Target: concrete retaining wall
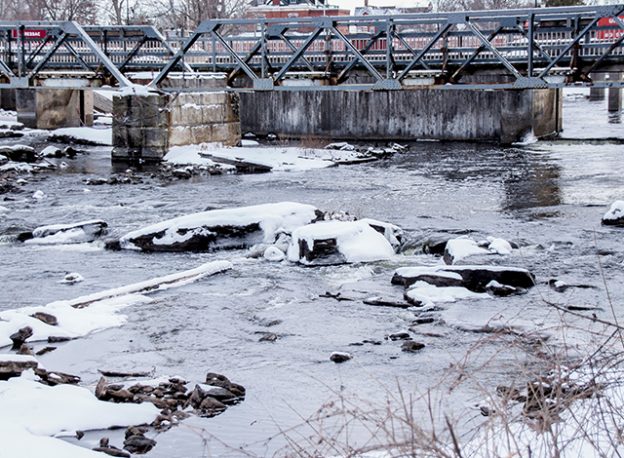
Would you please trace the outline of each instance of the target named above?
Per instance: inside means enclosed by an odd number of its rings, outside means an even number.
[[[454,90],[415,89],[407,91],[378,91],[360,92],[338,91],[325,92],[319,91],[283,91],[244,93],[240,94],[241,129],[263,135],[275,133],[283,137],[301,137],[310,136],[331,139],[360,140],[406,140],[423,139],[493,141],[509,143],[519,140],[531,130],[539,137],[554,135],[561,129],[561,98],[558,90]]]
[[[240,127],[235,96],[222,92],[202,93],[182,92],[175,94],[159,94],[114,96],[113,101],[113,160],[122,161],[131,161],[140,160],[150,162],[156,162],[162,159],[170,147],[201,143],[218,142],[229,145],[237,144],[240,139]]]

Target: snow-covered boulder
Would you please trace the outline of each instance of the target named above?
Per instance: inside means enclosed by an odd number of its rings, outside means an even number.
[[[0,165],[6,164],[8,161],[8,157],[2,154],[0,154]]]
[[[365,219],[358,220],[364,222],[370,226],[375,230],[381,234],[388,240],[393,247],[396,253],[398,251],[401,245],[404,236],[403,230],[399,227],[393,224],[372,219],[368,218],[363,218]]]
[[[445,263],[451,265],[465,258],[473,256],[494,254],[503,255],[511,255],[513,247],[511,243],[501,238],[489,237],[485,240],[477,241],[467,236],[460,237],[451,239],[447,241],[444,251],[443,259]]]
[[[292,241],[288,250],[288,259],[293,262],[297,262],[307,265],[326,265],[348,263],[377,261],[391,258],[396,252],[388,239],[365,221],[325,221],[314,224],[307,225],[299,228],[292,233]]]
[[[36,228],[31,232],[22,233],[18,236],[18,240],[28,243],[35,244],[56,244],[85,243],[93,241],[106,232],[108,224],[101,220],[89,220],[68,224],[61,224],[42,226]]]
[[[535,286],[535,278],[528,270],[514,267],[476,265],[467,265],[464,266],[405,267],[397,269],[392,279],[392,283],[408,287],[418,282],[422,282],[439,287],[463,287],[471,291],[479,293],[485,292],[490,284],[494,281],[501,285],[505,285],[524,290]]]
[[[60,148],[53,146],[48,146],[42,150],[40,154],[41,157],[48,158],[59,158],[63,156],[63,153]]]
[[[290,232],[299,227],[313,222],[322,217],[322,213],[312,205],[289,202],[277,203],[209,211],[187,215],[161,222],[126,234],[119,241],[119,248],[149,251],[209,251],[220,249],[246,248],[261,243],[274,243],[277,233]]]
[[[624,227],[624,201],[620,200],[613,203],[610,208],[605,214],[602,219],[602,224],[605,225]]]

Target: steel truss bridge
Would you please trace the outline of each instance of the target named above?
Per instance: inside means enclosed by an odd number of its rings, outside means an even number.
[[[425,87],[445,89],[490,88],[545,88],[579,84],[601,87],[623,87],[622,78],[609,79],[595,78],[602,72],[624,72],[624,9],[623,5],[416,14],[385,16],[206,20],[185,39],[166,39],[154,28],[146,26],[81,26],[73,22],[0,22],[0,87],[33,87],[46,78],[61,77],[67,79],[92,78],[123,87],[130,84],[129,74],[139,71],[155,72],[151,86],[157,86],[174,73],[218,72],[226,74],[231,90],[392,90]]]

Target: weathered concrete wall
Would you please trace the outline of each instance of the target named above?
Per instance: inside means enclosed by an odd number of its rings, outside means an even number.
[[[296,137],[311,136],[335,139],[385,140],[389,139],[404,140],[427,139],[493,141],[508,143],[519,140],[531,130],[540,137],[556,134],[560,130],[561,100],[558,90],[449,90],[416,89],[407,91],[378,91],[360,92],[338,91],[283,91],[244,93],[240,94],[241,129],[259,134],[275,133],[284,137]]]
[[[93,124],[93,95],[91,90],[58,89],[47,88],[43,89],[16,89],[16,101],[17,119],[27,127],[42,129],[54,129],[64,127],[70,127],[89,126]]]
[[[209,142],[218,142],[228,145],[238,144],[241,136],[237,107],[237,101],[233,95],[223,92],[200,93],[183,92],[170,94],[131,95],[117,96],[113,97],[113,161],[137,161],[156,162],[162,159],[170,147]]]

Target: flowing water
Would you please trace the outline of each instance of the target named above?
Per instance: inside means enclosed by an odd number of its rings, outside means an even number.
[[[384,339],[389,334],[407,329],[419,311],[364,305],[361,299],[379,294],[401,300],[403,289],[389,283],[395,267],[436,263],[434,257],[409,251],[391,262],[316,268],[246,259],[244,251],[180,254],[105,251],[96,245],[49,247],[9,243],[0,245],[2,283],[0,310],[32,305],[40,305],[195,267],[208,260],[229,259],[236,265],[232,271],[154,295],[155,302],[124,309],[128,324],[64,344],[40,359],[47,368],[81,375],[85,384],[94,384],[99,378],[98,369],[145,370],[201,381],[207,372],[220,372],[248,388],[245,401],[212,419],[192,417],[156,438],[158,444],[147,457],[240,456],[244,451],[261,456],[283,454],[289,439],[303,443],[310,429],[288,430],[343,393],[382,407],[385,399],[399,390],[420,393],[432,386],[443,407],[459,414],[479,396],[471,386],[450,391],[449,367],[484,337],[469,330],[501,317],[528,331],[550,332],[561,316],[543,301],[599,305],[598,317],[610,318],[605,283],[619,316],[624,292],[622,230],[600,227],[600,219],[612,201],[624,198],[624,145],[616,144],[573,141],[541,142],[509,148],[492,145],[428,142],[413,143],[407,153],[373,163],[304,172],[215,176],[165,183],[146,175],[142,184],[86,186],[85,179],[110,176],[109,148],[89,148],[89,154],[70,161],[67,169],[29,177],[21,192],[5,194],[1,205],[11,210],[0,218],[0,234],[42,225],[98,218],[107,221],[113,236],[162,220],[198,211],[287,200],[313,204],[324,210],[343,210],[357,216],[375,218],[402,226],[411,240],[446,231],[473,231],[476,238],[492,235],[518,243],[522,247],[508,259],[492,257],[488,262],[526,267],[536,275],[540,284],[525,295],[505,298],[469,300],[443,304],[430,313],[437,321],[414,328],[411,335],[428,346],[417,354],[401,352],[400,343]],[[592,137],[623,137],[623,127],[613,118],[608,123],[604,103],[569,97],[565,101],[565,137],[576,138],[589,129]],[[491,388],[507,380],[517,353],[503,351],[504,343],[494,341],[482,348],[482,360],[498,352],[499,358],[476,377]],[[551,277],[596,287],[556,293],[545,284]],[[327,359],[332,351],[351,351],[354,360],[336,365]],[[58,282],[69,272],[79,272],[86,280],[70,286]],[[80,443],[91,447],[103,434],[115,438],[114,432],[89,433]],[[329,290],[355,299],[347,302],[319,296]],[[281,336],[276,342],[257,342],[267,330]],[[38,202],[29,196],[40,189],[48,196]],[[349,346],[367,339],[379,341],[380,345]],[[360,430],[354,439],[366,437]]]

